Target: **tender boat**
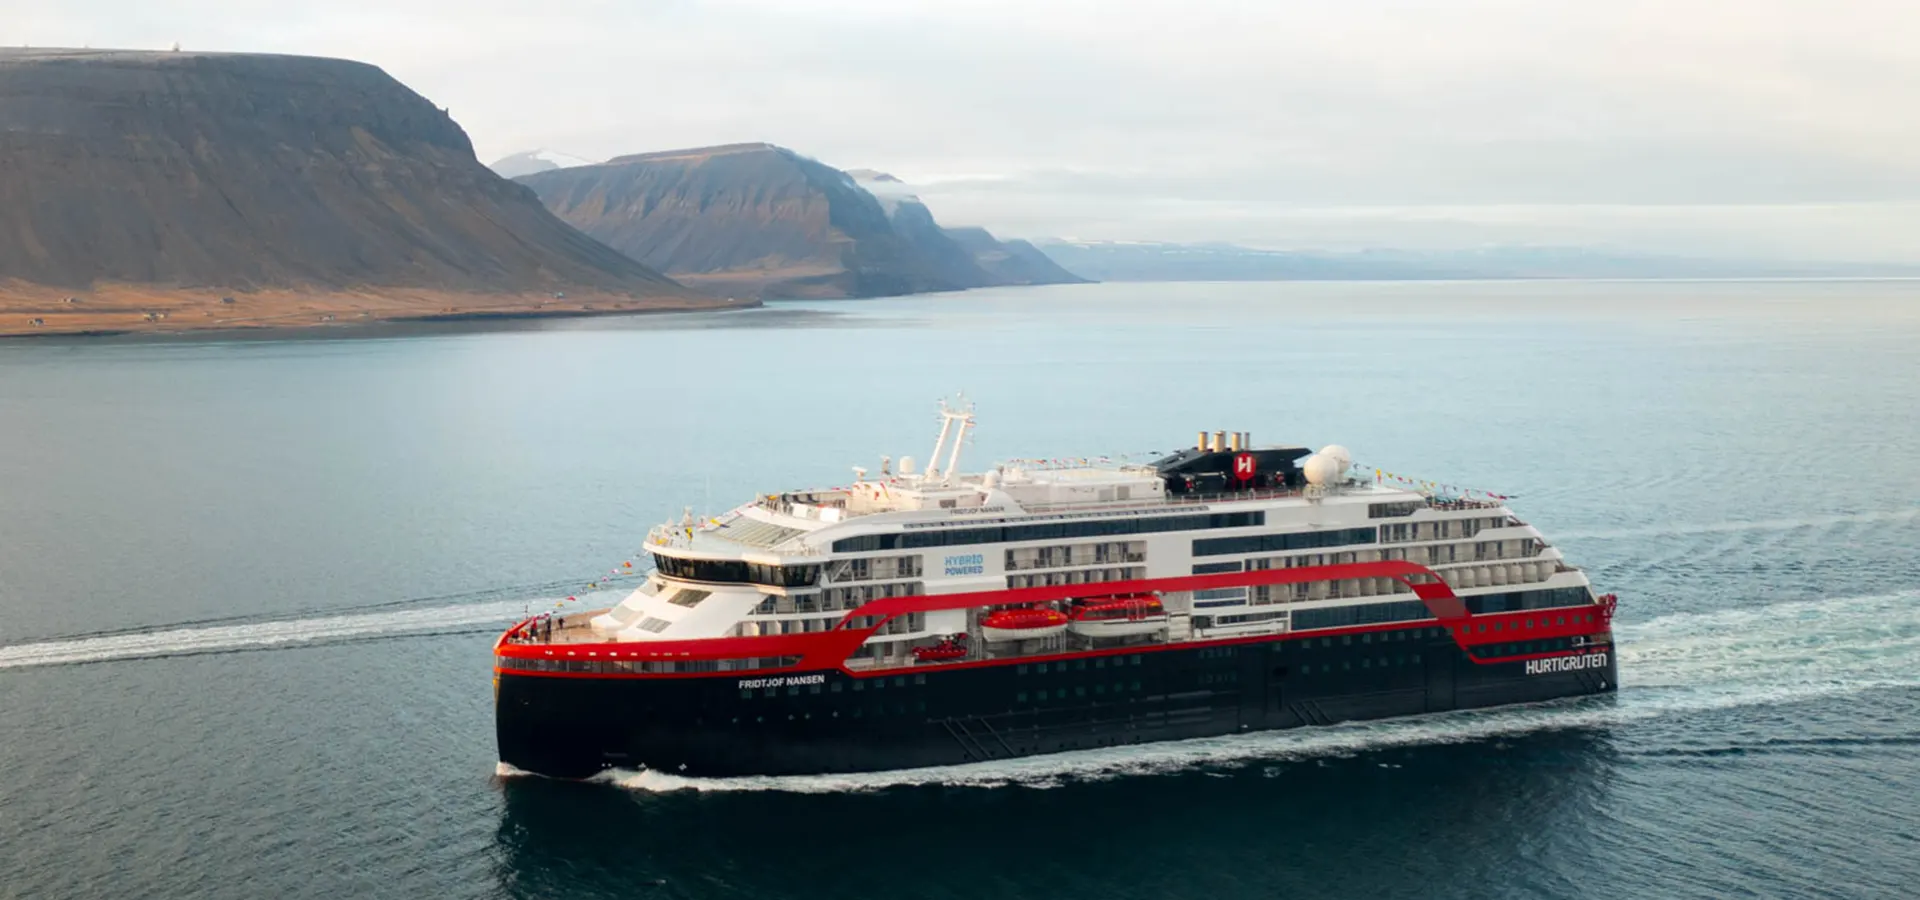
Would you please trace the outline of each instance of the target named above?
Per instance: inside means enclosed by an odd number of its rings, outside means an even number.
[[[1097,600],[1075,605],[1069,615],[1069,628],[1075,634],[1095,638],[1106,638],[1165,633],[1171,619],[1158,596],[1148,594]]]
[[[1035,608],[1023,608],[988,613],[980,619],[980,628],[983,638],[990,642],[998,642],[1041,639],[1060,635],[1068,629],[1069,620],[1067,615],[1055,609]]]

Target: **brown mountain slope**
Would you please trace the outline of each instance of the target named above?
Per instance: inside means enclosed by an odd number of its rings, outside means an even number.
[[[878,201],[845,173],[771,144],[741,144],[619,157],[602,164],[535,173],[519,178],[560,218],[629,255],[692,286],[727,295],[765,297],[859,297],[962,289],[992,282],[965,253],[941,254],[899,229]]]
[[[0,331],[305,324],[340,319],[712,306],[712,302],[554,219],[529,191],[481,167],[464,132],[442,111],[374,66],[342,60],[239,54],[0,50]]]

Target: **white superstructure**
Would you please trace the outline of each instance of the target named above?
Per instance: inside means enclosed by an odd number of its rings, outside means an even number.
[[[972,592],[1399,559],[1429,566],[1478,611],[1569,605],[1553,598],[1589,597],[1587,577],[1501,502],[1448,499],[1355,478],[1344,448],[1254,447],[1245,433],[1203,433],[1195,447],[1148,465],[998,466],[977,474],[960,472],[961,451],[974,422],[973,411],[942,406],[942,430],[924,470],[883,459],[877,473],[859,469],[849,487],[770,494],[701,523],[688,516],[653,529],[646,544],[658,568],[638,590],[591,622],[580,640],[645,641],[828,631],[859,605],[879,597]],[[1168,616],[1157,629],[1113,629],[1123,640],[1166,641],[1296,631],[1425,615],[1407,587],[1390,577],[1170,593],[1161,598]],[[979,609],[919,612],[893,620],[867,641],[856,659],[891,661],[953,635],[981,636]],[[1102,641],[1080,633],[1055,634],[1045,641]]]

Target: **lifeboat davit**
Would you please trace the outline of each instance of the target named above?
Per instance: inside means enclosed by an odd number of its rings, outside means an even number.
[[[1069,623],[1067,615],[1056,610],[1041,608],[1021,608],[990,613],[981,618],[981,632],[985,640],[995,642],[1039,639],[1058,635],[1066,631]]]
[[[1070,626],[1074,633],[1090,637],[1117,637],[1152,633],[1167,627],[1169,616],[1159,598],[1149,594],[1092,601],[1078,605],[1072,610]]]

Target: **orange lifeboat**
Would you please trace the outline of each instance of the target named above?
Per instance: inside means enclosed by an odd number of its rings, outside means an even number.
[[[1069,622],[1067,615],[1051,608],[1021,608],[998,611],[981,617],[981,631],[985,640],[994,642],[1028,640],[1054,636],[1066,632]]]
[[[1114,637],[1153,633],[1166,627],[1170,618],[1158,596],[1141,594],[1090,601],[1078,605],[1072,610],[1070,626],[1074,633],[1090,637]]]
[[[936,645],[915,647],[912,651],[916,661],[924,662],[943,661],[965,658],[969,652],[966,634],[957,634],[941,640]]]

